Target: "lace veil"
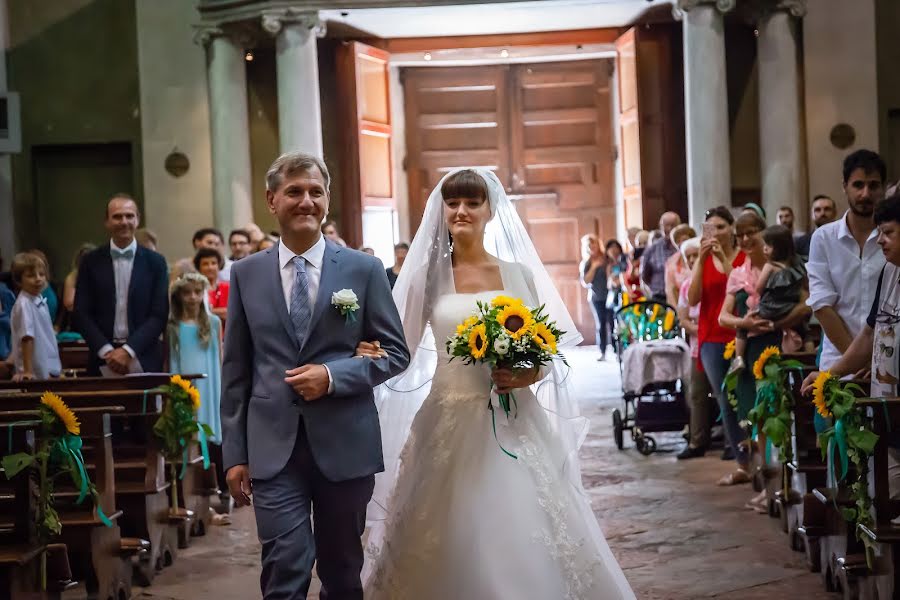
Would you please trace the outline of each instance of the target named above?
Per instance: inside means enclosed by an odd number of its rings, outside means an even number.
[[[444,340],[434,340],[429,323],[435,303],[442,295],[455,293],[449,232],[443,216],[444,200],[440,191],[444,180],[461,168],[446,174],[429,196],[422,220],[395,285],[393,295],[401,317],[407,343],[411,353],[411,361],[407,370],[376,389],[375,397],[381,423],[385,472],[376,476],[375,491],[368,512],[370,522],[384,520],[390,509],[388,502],[400,469],[400,456],[415,416],[429,392],[438,360],[447,360],[444,350]],[[491,170],[472,168],[486,181],[492,217],[486,228],[484,246],[488,253],[505,262],[524,267],[520,269],[502,269],[505,289],[519,293],[519,286],[507,279],[518,279],[528,286],[521,295],[534,296],[533,301],[546,306],[546,312],[566,334],[558,342],[562,352],[577,345],[582,339],[550,276],[541,261],[520,217],[496,175]],[[582,491],[577,453],[587,434],[587,420],[580,416],[577,400],[572,393],[569,369],[561,360],[545,367],[547,375],[532,388],[564,446],[566,459],[559,467],[578,490]],[[522,273],[524,277],[507,277],[510,270]]]

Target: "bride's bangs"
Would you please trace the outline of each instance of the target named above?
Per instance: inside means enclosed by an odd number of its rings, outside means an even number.
[[[447,178],[443,183],[441,187],[441,193],[442,197],[445,201],[452,198],[479,198],[486,202],[489,196],[487,184],[483,178],[476,172],[470,169],[466,169],[457,172]]]

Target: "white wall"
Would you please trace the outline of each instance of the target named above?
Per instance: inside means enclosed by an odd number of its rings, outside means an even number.
[[[191,237],[195,230],[213,224],[212,195],[207,82],[204,47],[193,42],[194,31],[191,25],[199,21],[195,2],[180,0],[136,0],[136,10],[143,152],[143,173],[145,208],[144,223],[159,236],[160,250],[170,261],[191,254]],[[164,170],[165,157],[176,148],[188,157],[191,167],[182,177],[174,178]]]
[[[812,195],[821,193],[831,195],[843,209],[846,205],[841,185],[841,167],[844,157],[852,151],[862,148],[878,151],[878,121],[875,22],[874,0],[816,0],[807,4],[807,14],[803,21],[803,34],[806,126],[809,182],[808,191]],[[832,145],[829,138],[831,129],[838,123],[849,123],[856,131],[855,145],[840,151]]]

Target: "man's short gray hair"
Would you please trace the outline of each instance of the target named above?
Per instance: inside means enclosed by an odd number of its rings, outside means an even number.
[[[278,157],[266,172],[266,186],[268,191],[275,192],[282,185],[284,178],[298,173],[311,171],[315,166],[320,172],[324,180],[326,193],[330,188],[330,175],[327,167],[322,159],[315,155],[303,152],[288,152]]]

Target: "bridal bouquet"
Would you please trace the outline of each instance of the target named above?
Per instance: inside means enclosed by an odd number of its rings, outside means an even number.
[[[568,364],[557,348],[558,339],[564,334],[544,312],[544,306],[533,308],[526,306],[521,299],[501,295],[496,297],[489,303],[477,301],[474,313],[457,326],[456,333],[448,338],[446,346],[451,361],[459,357],[465,364],[486,363],[493,367],[499,366],[515,370],[539,367],[550,362],[556,357]],[[507,417],[515,405],[515,397],[510,393],[498,395],[500,405]],[[489,399],[488,403],[496,438],[496,426],[493,406]],[[505,453],[515,458],[513,454],[503,449]]]

